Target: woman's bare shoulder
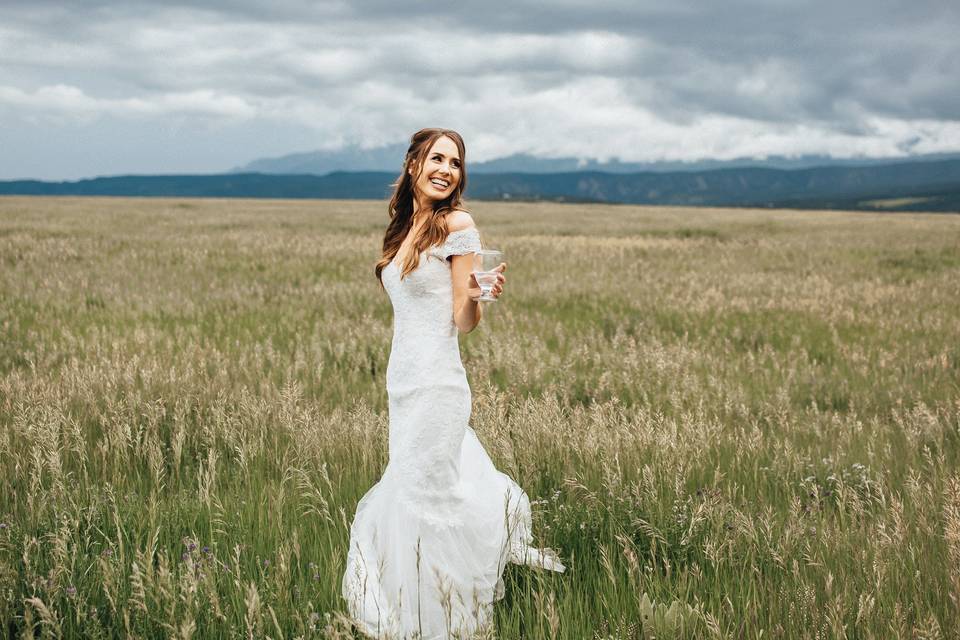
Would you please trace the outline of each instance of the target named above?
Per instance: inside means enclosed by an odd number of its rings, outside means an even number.
[[[476,226],[474,221],[470,213],[464,210],[455,210],[445,216],[447,227],[449,233],[460,231],[464,229]]]

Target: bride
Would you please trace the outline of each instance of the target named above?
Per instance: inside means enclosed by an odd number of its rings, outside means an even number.
[[[459,208],[466,181],[465,150],[461,135],[451,130],[430,128],[413,134],[389,207],[390,221],[383,240],[383,254],[374,271],[393,303],[394,331],[386,378],[389,407],[389,460],[380,480],[360,499],[351,528],[342,592],[355,625],[368,636],[379,639],[427,639],[469,638],[492,625],[492,604],[503,596],[502,574],[507,561],[562,572],[565,568],[552,550],[532,548],[530,502],[518,485],[494,466],[470,425],[471,393],[459,353],[458,332],[471,332],[481,320],[480,287],[472,274],[473,254],[481,248],[480,236],[469,213]],[[504,288],[506,263],[500,263],[492,295],[498,298]]]

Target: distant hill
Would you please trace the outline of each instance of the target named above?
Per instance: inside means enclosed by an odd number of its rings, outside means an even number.
[[[701,206],[737,206],[791,208],[833,208],[896,211],[931,211],[960,212],[960,159],[897,163],[868,166],[838,166],[788,170],[765,168],[730,168],[701,171],[618,173],[595,172],[471,174],[466,195],[475,200],[534,200]],[[134,196],[380,199],[388,196],[395,172],[335,172],[324,175],[271,175],[260,173],[166,176],[115,176],[68,182],[14,181],[0,182],[0,194],[51,195],[101,195]]]
[[[395,176],[380,172],[336,172],[324,176],[306,175],[272,175],[257,173],[197,175],[137,175],[102,177],[75,181],[51,182],[30,180],[0,182],[0,194],[43,195],[190,197],[308,198],[331,199],[361,199],[386,197],[390,189],[389,185]]]
[[[308,174],[323,175],[337,171],[365,172],[370,171],[394,171],[399,174],[408,144],[395,144],[365,150],[353,145],[340,150],[320,151],[290,154],[279,157],[259,159],[232,170],[231,173]]]
[[[895,163],[960,159],[960,153],[919,155],[900,158],[833,158],[828,156],[812,155],[795,157],[741,158],[730,160],[623,162],[616,158],[604,162],[591,158],[562,157],[558,158],[543,158],[529,154],[521,153],[481,162],[470,161],[468,154],[468,171],[470,175],[485,173],[550,173],[595,172],[626,174],[645,172],[705,171],[713,169],[750,167],[784,169],[797,169],[832,166],[866,166]],[[302,174],[324,175],[336,171],[379,171],[399,173],[407,144],[396,144],[367,149],[351,146],[338,150],[297,153],[274,158],[258,159],[231,171],[237,173]]]

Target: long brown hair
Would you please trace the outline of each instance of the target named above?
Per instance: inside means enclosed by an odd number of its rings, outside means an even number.
[[[375,274],[383,288],[382,271],[394,258],[413,223],[414,186],[420,178],[427,155],[438,138],[446,136],[456,144],[460,157],[460,180],[449,196],[433,203],[433,210],[418,231],[418,235],[414,238],[412,247],[400,266],[400,278],[404,277],[418,266],[421,252],[434,245],[443,243],[448,233],[444,217],[447,213],[462,207],[462,196],[467,180],[465,146],[462,137],[453,130],[438,128],[425,128],[413,134],[404,160],[402,172],[392,186],[394,190],[388,208],[390,220],[383,239],[382,256],[375,266]],[[413,176],[409,172],[410,167],[414,172]]]

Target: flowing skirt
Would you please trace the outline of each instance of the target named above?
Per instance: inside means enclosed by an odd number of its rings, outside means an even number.
[[[471,395],[460,360],[456,337],[434,340],[429,354],[419,350],[416,357],[401,358],[395,344],[386,376],[390,407],[389,462],[381,478],[360,501],[352,524],[342,591],[355,624],[370,637],[386,640],[468,638],[490,623],[493,603],[503,596],[502,573],[508,561],[562,572],[564,568],[553,552],[532,547],[530,499],[511,478],[497,470],[469,424]]]

